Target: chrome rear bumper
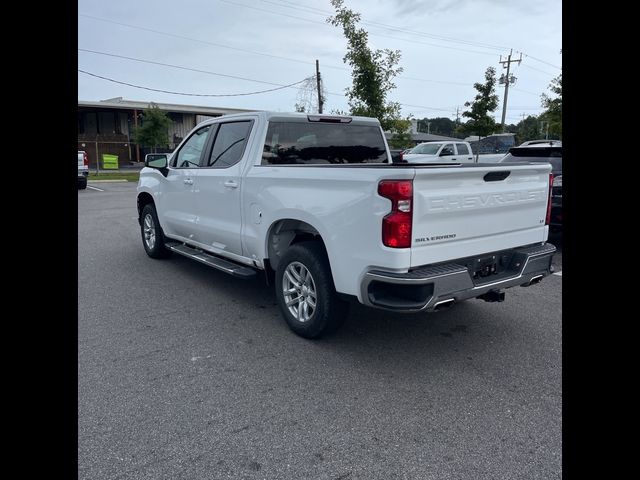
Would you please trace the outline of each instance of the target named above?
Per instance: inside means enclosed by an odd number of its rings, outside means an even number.
[[[364,276],[361,286],[361,297],[365,305],[389,310],[407,312],[432,311],[442,305],[450,305],[456,301],[478,297],[491,292],[515,286],[529,286],[538,282],[544,277],[552,273],[551,261],[556,249],[550,242],[507,251],[510,259],[509,267],[498,274],[475,278],[468,268],[469,258],[457,260],[441,264],[419,267],[405,273],[399,273],[377,270],[368,271]],[[505,255],[505,252],[496,252],[496,255]]]

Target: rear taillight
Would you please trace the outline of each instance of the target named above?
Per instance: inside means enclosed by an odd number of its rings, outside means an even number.
[[[551,216],[552,198],[553,178],[553,174],[551,172],[549,175],[549,184],[548,201],[546,218],[545,225],[549,225],[550,223]]]
[[[86,155],[86,151],[83,155],[84,165],[87,166],[89,165],[87,153]]]
[[[384,180],[379,183],[378,188],[378,194],[383,197],[391,200],[392,204],[391,212],[383,218],[382,227],[382,241],[385,246],[396,248],[409,248],[411,245],[412,223],[413,180]]]

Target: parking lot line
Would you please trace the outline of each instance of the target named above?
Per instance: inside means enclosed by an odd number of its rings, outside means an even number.
[[[563,276],[562,275],[562,271],[558,271],[560,272],[554,272],[553,275]]]
[[[87,188],[88,188],[99,191],[103,192],[104,190],[99,188],[88,185]]]

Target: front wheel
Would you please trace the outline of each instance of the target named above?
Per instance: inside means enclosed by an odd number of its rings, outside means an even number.
[[[338,297],[333,283],[329,263],[325,252],[319,242],[300,242],[291,246],[279,261],[276,276],[275,284],[277,300],[282,314],[290,328],[297,334],[305,338],[313,339],[336,330],[342,325],[348,313],[348,303]]]
[[[164,236],[163,232],[158,220],[156,210],[153,204],[149,203],[143,208],[141,216],[141,232],[143,244],[146,252],[151,258],[163,258],[168,256],[171,252],[165,247]]]

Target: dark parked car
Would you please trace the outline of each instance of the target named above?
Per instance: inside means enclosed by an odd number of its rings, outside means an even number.
[[[521,162],[550,163],[552,166],[552,172],[554,177],[552,191],[552,205],[550,225],[552,231],[557,231],[561,229],[562,225],[562,146],[555,142],[548,141],[544,143],[537,143],[524,146],[512,147],[502,160],[498,163]]]

